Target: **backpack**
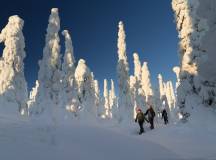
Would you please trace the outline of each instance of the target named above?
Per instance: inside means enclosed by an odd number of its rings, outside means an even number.
[[[153,109],[149,109],[148,112],[148,117],[150,118],[154,118],[155,117],[155,113]]]
[[[144,121],[145,117],[144,119],[144,114],[145,113],[141,112],[137,114],[137,120],[140,121]]]

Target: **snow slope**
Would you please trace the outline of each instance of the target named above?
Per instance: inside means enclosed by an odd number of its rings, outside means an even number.
[[[92,124],[87,124],[77,120],[64,119],[64,121],[53,124],[46,123],[46,121],[40,122],[38,118],[30,119],[23,117],[11,117],[0,114],[0,159],[9,160],[25,160],[29,159],[34,160],[42,159],[63,160],[71,159],[78,160],[88,159],[95,160],[108,160],[112,159],[125,160],[131,160],[142,159],[155,160],[160,159],[165,160],[200,159],[211,160],[216,159],[216,141],[215,137],[216,131],[216,127],[211,127],[207,125],[195,123],[191,122],[187,124],[182,124],[170,125],[165,127],[161,124],[157,126],[155,130],[151,131],[149,130],[147,124],[145,127],[146,133],[140,136],[136,134],[138,130],[138,126],[137,124],[121,127],[115,124],[111,124],[106,121],[102,121]],[[211,118],[207,120],[212,120]]]

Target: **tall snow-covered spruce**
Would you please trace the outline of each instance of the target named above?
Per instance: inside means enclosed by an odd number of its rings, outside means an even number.
[[[118,36],[118,45],[117,43],[118,51],[118,55],[117,74],[118,79],[119,95],[118,103],[119,113],[119,121],[122,122],[128,121],[132,119],[133,117],[133,107],[131,102],[131,98],[129,82],[130,81],[129,76],[129,69],[127,60],[126,49],[126,44],[125,40],[126,36],[125,34],[123,22],[120,21],[118,27],[119,27]]]
[[[134,53],[133,55],[134,61],[134,75],[137,79],[139,82],[140,84],[142,77],[142,69],[141,64],[138,53]]]
[[[16,16],[13,16],[9,17],[8,23],[2,31],[1,30],[0,37],[0,43],[2,43],[3,42],[5,47],[3,51],[3,55],[0,61],[0,93],[1,109],[7,110],[11,110],[16,111],[12,113],[20,112],[23,113],[27,107],[27,100],[28,96],[27,89],[27,84],[24,75],[24,65],[23,61],[26,55],[25,50],[24,51],[25,46],[24,37],[22,31],[24,23],[24,21],[19,17],[15,15]]]
[[[95,91],[95,82],[93,78],[93,74],[90,71],[85,62],[85,60],[81,59],[80,59],[76,68],[75,73],[75,79],[77,84],[78,92],[77,90],[79,105],[81,107],[80,110],[80,115],[86,118],[95,118],[97,115],[97,108],[95,104],[96,100]]]
[[[130,76],[130,83],[131,95],[134,108],[134,115],[136,115],[136,107],[140,107],[140,108],[144,109],[146,105],[146,98],[145,93],[142,87],[142,68],[138,53],[134,53],[133,55],[134,63],[134,76]]]
[[[98,80],[94,80],[94,86],[95,94],[95,98],[96,112],[96,116],[100,116],[100,110],[101,104],[100,91],[99,84]]]
[[[60,95],[59,95],[61,88],[61,82],[60,84],[61,76],[60,69],[61,65],[60,54],[59,34],[60,26],[60,21],[59,17],[58,10],[56,7],[51,10],[51,14],[49,18],[49,22],[46,35],[46,39],[45,46],[43,50],[43,56],[42,60],[39,61],[39,69],[38,78],[39,86],[37,94],[35,99],[35,103],[33,103],[33,106],[36,105],[33,110],[34,112],[39,113],[43,112],[45,109],[50,109],[58,106]]]
[[[152,102],[153,104],[152,99],[153,93],[152,88],[150,76],[150,74],[147,63],[148,62],[144,62],[142,68],[142,88],[145,94],[146,98],[146,102],[151,104]]]
[[[164,85],[163,78],[161,74],[158,74],[158,78],[159,86],[160,100],[164,94],[165,96],[165,90]]]
[[[180,52],[179,50],[180,58],[180,84],[177,91],[178,100],[178,106],[183,117],[183,120],[187,120],[194,110],[199,104],[203,104],[207,106],[215,106],[216,101],[215,97],[216,93],[216,77],[215,56],[215,52],[216,48],[215,44],[216,38],[215,23],[216,14],[215,10],[216,6],[215,0],[172,0],[172,5],[175,15],[177,26],[177,30],[179,34],[180,44],[179,42]],[[192,106],[190,102],[196,97],[196,106]]]
[[[175,107],[175,98],[174,91],[172,83],[172,81],[168,81],[166,82],[166,86],[165,90],[167,91],[165,91],[168,103],[170,111]]]
[[[111,118],[111,111],[110,106],[109,95],[108,86],[107,79],[104,79],[104,94],[103,92],[104,99],[104,103],[105,113],[105,117],[110,118]]]
[[[30,92],[28,102],[27,101],[28,107],[30,107],[34,104],[32,103],[35,103],[35,99],[37,94],[38,94],[39,83],[37,79],[35,83],[35,88],[34,86]]]
[[[73,49],[72,40],[68,30],[64,30],[62,33],[65,39],[65,47],[64,60],[62,66],[62,84],[61,99],[62,103],[61,103],[63,108],[65,107],[70,110],[74,112],[76,112],[78,106],[77,105],[78,101],[77,96],[77,87],[74,75],[75,73],[75,61]]]
[[[111,117],[116,120],[118,115],[118,111],[117,113],[118,110],[117,105],[117,98],[115,93],[115,89],[114,82],[111,78],[111,88],[109,92],[109,100],[111,112]]]

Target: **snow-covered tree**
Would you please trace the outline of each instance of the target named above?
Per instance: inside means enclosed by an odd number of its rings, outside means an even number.
[[[132,103],[133,101],[134,111],[134,116],[136,113],[136,107],[140,107],[140,108],[144,109],[146,105],[146,98],[145,93],[142,87],[142,69],[141,64],[139,59],[139,55],[136,53],[133,54],[134,62],[134,76],[130,77],[130,81],[131,95],[133,100]]]
[[[98,80],[94,80],[94,86],[95,90],[94,88],[95,92],[95,104],[97,108],[97,110],[96,113],[97,111],[97,116],[101,115],[100,114],[101,101],[100,97],[100,93],[99,84]]]
[[[163,103],[166,103],[162,101],[166,100],[167,106],[169,110],[166,94],[166,86],[164,82],[163,81],[162,75],[160,74],[158,74],[158,89],[155,89],[154,101],[156,109],[158,112],[161,112],[163,106]]]
[[[0,95],[1,107],[9,109],[8,106],[12,106],[12,111],[14,108],[14,111],[18,111],[22,114],[25,114],[24,113],[27,108],[27,101],[28,97],[27,88],[27,84],[24,75],[24,65],[23,61],[26,55],[24,48],[25,48],[25,42],[22,30],[23,28],[24,22],[21,18],[16,15],[14,16],[9,17],[8,23],[0,33],[0,43],[4,43],[5,48],[4,48],[2,57],[0,60]]]
[[[77,101],[77,89],[76,82],[74,77],[75,69],[75,60],[73,51],[73,47],[71,37],[68,31],[66,30],[65,29],[62,33],[62,34],[65,38],[65,49],[64,60],[62,66],[62,86],[63,88],[61,92],[61,101],[63,101],[62,105],[63,105],[64,109],[66,106],[69,107],[72,101]],[[72,104],[74,105],[73,102]]]
[[[139,87],[138,89],[139,85],[138,82],[137,77],[133,76],[130,76],[130,86],[131,96],[133,108],[133,118],[137,117],[136,116],[136,108],[138,107],[137,104],[136,99],[138,95],[138,91]]]
[[[49,22],[46,35],[46,39],[45,46],[43,50],[43,56],[42,60],[39,61],[39,69],[38,78],[39,84],[38,93],[36,96],[36,103],[37,105],[34,110],[36,113],[40,113],[44,111],[45,107],[46,109],[50,109],[53,107],[57,107],[59,102],[60,95],[59,95],[61,88],[61,77],[60,68],[61,66],[60,49],[59,39],[60,21],[57,7],[51,10],[51,14],[49,18]]]
[[[165,94],[166,92],[165,96],[166,95],[169,107],[170,111],[175,107],[175,98],[172,82],[171,81],[167,81],[166,83],[166,87],[165,90],[166,88]]]
[[[153,103],[154,108],[156,113],[157,113],[157,118],[161,117],[160,116],[161,111],[162,107],[161,109],[162,105],[162,102],[160,96],[160,92],[158,87],[157,86],[154,90]]]
[[[137,80],[141,82],[142,76],[142,69],[141,64],[139,59],[139,55],[136,53],[133,54],[134,62],[134,75],[137,79]]]
[[[109,92],[109,101],[111,110],[112,118],[116,119],[118,115],[118,111],[117,113],[118,110],[117,105],[117,98],[115,93],[115,89],[114,82],[111,78],[111,88]]]
[[[193,109],[193,107],[189,103],[192,99],[196,97],[200,99],[201,103],[210,106],[215,106],[216,85],[216,81],[215,56],[214,51],[216,50],[216,46],[214,45],[215,39],[215,24],[214,24],[216,16],[215,12],[216,4],[214,0],[205,0],[207,1],[199,0],[172,0],[172,6],[174,11],[177,25],[177,30],[179,34],[180,44],[179,42],[180,52],[179,50],[180,58],[180,84],[177,91],[178,99],[178,106],[182,115],[183,115],[183,120],[187,120]]]
[[[71,37],[68,31],[69,30],[64,30],[62,33],[62,34],[65,38],[65,48],[64,61],[62,65],[62,69],[63,71],[67,71],[71,72],[71,75],[73,75],[75,71],[75,61],[73,48],[72,41]],[[67,74],[66,72],[65,74]]]
[[[159,86],[160,100],[162,96],[165,95],[165,92],[163,79],[161,74],[159,74],[158,77]]]
[[[28,106],[32,106],[33,103],[35,103],[36,98],[35,100],[37,93],[38,95],[38,89],[40,84],[39,84],[38,80],[36,80],[35,84],[35,88],[34,86],[30,92],[28,102],[27,101]]]
[[[133,117],[133,107],[131,103],[131,99],[129,81],[129,71],[127,59],[126,50],[126,44],[125,39],[126,37],[124,29],[124,26],[122,22],[119,22],[118,41],[118,56],[117,75],[118,79],[119,95],[118,104],[120,115],[119,113],[120,118],[119,116],[120,123],[122,121],[127,121],[132,119]]]
[[[111,118],[111,111],[109,99],[109,95],[108,86],[107,79],[104,79],[104,91],[103,95],[104,97],[104,101],[105,115],[107,118]]]
[[[81,108],[80,114],[82,114],[82,116],[90,117],[94,117],[95,118],[97,113],[97,109],[95,105],[95,84],[92,73],[90,71],[85,62],[85,60],[81,59],[80,59],[76,68],[75,73],[75,79],[77,84],[78,94],[79,105]]]
[[[147,62],[144,62],[142,68],[142,83],[141,81],[142,85],[142,88],[145,94],[146,98],[146,102],[148,103],[152,103],[151,100],[150,100],[153,95],[152,87],[151,83],[150,74],[147,64]]]

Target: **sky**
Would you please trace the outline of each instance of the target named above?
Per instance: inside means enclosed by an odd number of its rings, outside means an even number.
[[[171,80],[175,83],[176,77],[172,70],[173,67],[179,64],[178,55],[178,38],[174,21],[174,17],[171,6],[171,0],[84,0],[6,0],[2,0],[0,14],[0,31],[7,23],[8,17],[12,15],[19,15],[25,22],[23,31],[25,39],[26,46],[25,50],[27,55],[24,61],[25,65],[25,76],[28,83],[28,88],[31,89],[34,85],[37,78],[39,69],[38,62],[42,57],[45,40],[45,35],[51,8],[59,8],[59,12],[61,23],[61,30],[67,29],[71,33],[74,49],[74,55],[77,62],[81,58],[85,59],[88,66],[94,72],[95,78],[99,80],[101,89],[103,86],[103,79],[113,79],[116,83],[116,69],[118,57],[117,52],[117,44],[118,22],[123,21],[125,27],[127,48],[127,55],[130,68],[130,74],[133,74],[134,67],[133,62],[133,53],[137,52],[140,57],[141,63],[148,62],[148,66],[151,73],[151,78],[153,86],[157,86],[157,76],[160,72],[163,76],[165,81]],[[60,34],[61,42],[61,53],[64,53],[64,37]],[[0,53],[3,53],[3,44],[0,44]]]

